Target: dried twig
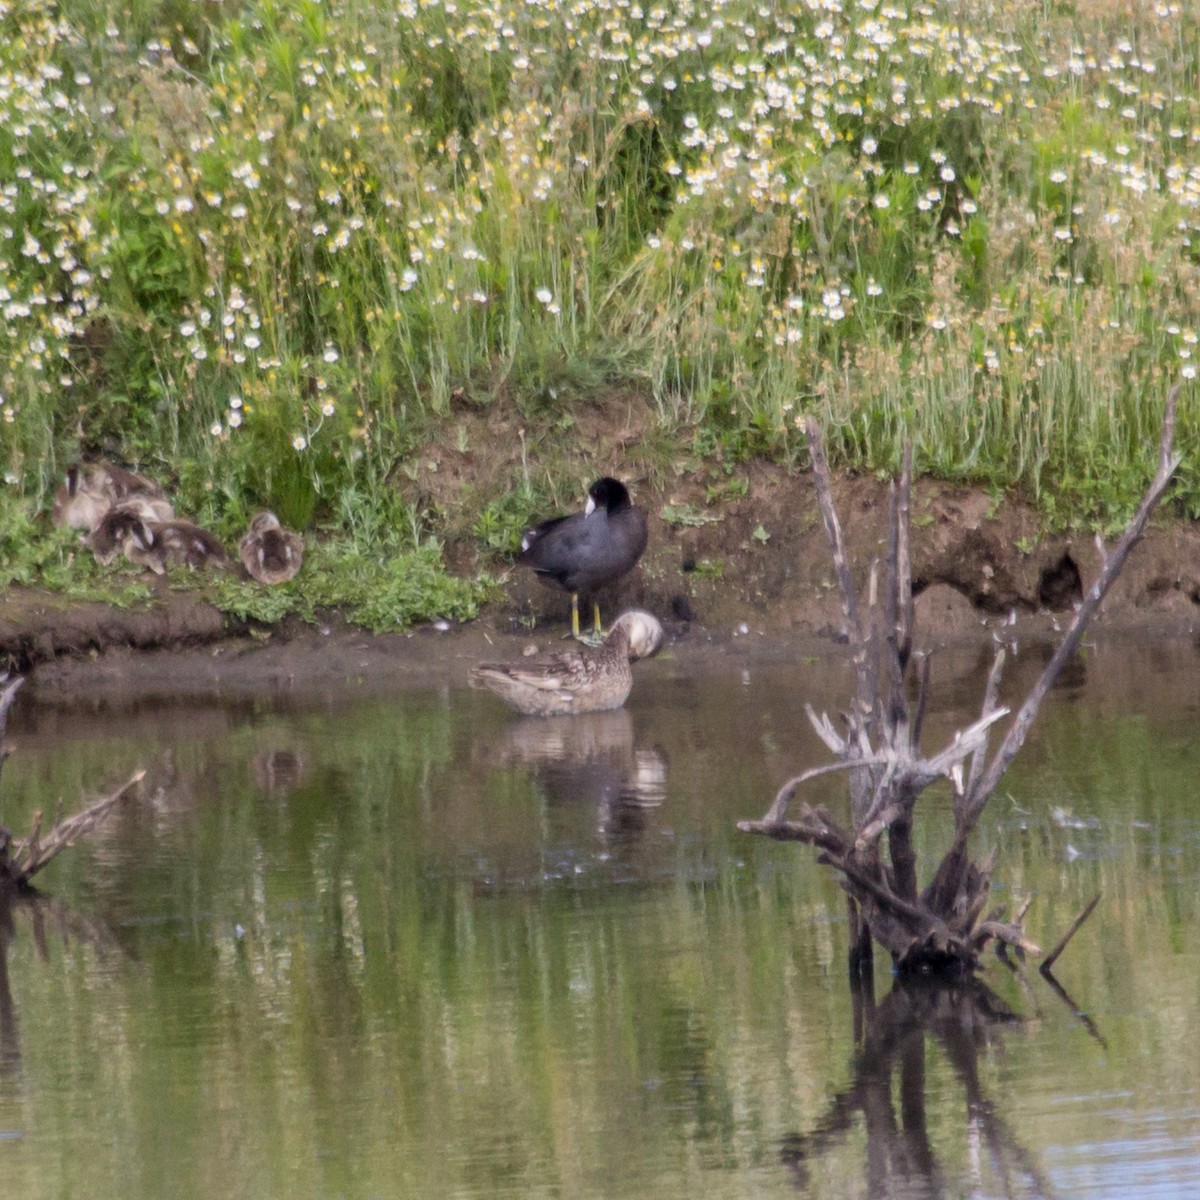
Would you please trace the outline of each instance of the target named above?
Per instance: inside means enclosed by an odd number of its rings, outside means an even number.
[[[9,754],[6,738],[7,719],[9,710],[15,698],[16,693],[24,682],[24,678],[19,676],[9,681],[7,674],[0,677],[0,770]]]
[[[1065,635],[1020,708],[1009,731],[993,758],[967,795],[964,836],[974,824],[985,803],[1022,746],[1043,700],[1064,666],[1073,657],[1087,627],[1120,572],[1129,553],[1143,535],[1147,524],[1183,456],[1172,451],[1179,384],[1168,395],[1160,441],[1158,469],[1137,511],[1110,554],[1104,561],[1099,575],[1086,595]]]
[[[145,770],[138,770],[118,789],[94,802],[85,809],[64,820],[57,821],[43,842],[40,835],[41,812],[34,815],[34,827],[29,838],[14,842],[7,865],[8,875],[21,883],[25,883],[79,837],[88,833],[97,826],[145,775]]]
[[[1047,975],[1074,935],[1092,913],[1101,898],[1101,893],[1097,893],[1092,899],[1076,917],[1055,946],[1039,965],[1039,970]]]

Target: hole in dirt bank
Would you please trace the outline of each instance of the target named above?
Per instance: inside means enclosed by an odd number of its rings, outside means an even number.
[[[1067,609],[1082,601],[1083,593],[1081,576],[1077,565],[1068,553],[1064,552],[1057,562],[1043,569],[1039,580],[1038,591],[1038,599],[1040,607],[1054,611],[1059,611]]]
[[[687,597],[682,594],[676,594],[671,599],[671,606],[672,614],[677,620],[691,622],[696,619],[696,615]]]

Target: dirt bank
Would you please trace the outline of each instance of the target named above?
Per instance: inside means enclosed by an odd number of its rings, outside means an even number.
[[[531,639],[548,646],[570,613],[567,597],[537,585],[527,571],[513,569],[506,578],[505,597],[469,626],[447,632],[431,628],[374,637],[330,617],[319,629],[290,622],[276,629],[250,631],[188,593],[163,589],[156,604],[144,611],[124,611],[15,588],[0,598],[0,660],[31,674],[41,692],[256,692],[309,684],[365,687],[460,676],[479,658],[515,656]],[[676,647],[694,655],[766,636],[775,652],[815,653],[835,648],[842,625],[825,541],[807,473],[759,463],[738,477],[745,494],[708,506],[705,483],[684,477],[666,488],[633,479],[635,496],[651,515],[651,545],[638,570],[602,601],[606,615],[634,602],[663,616]],[[997,503],[984,492],[923,480],[914,486],[912,552],[921,639],[927,645],[979,637],[1049,635],[1063,624],[1098,568],[1099,552],[1091,536],[1039,536],[1035,514],[1016,502]],[[1095,632],[1187,633],[1200,621],[1200,532],[1189,525],[1162,523],[1138,546],[1106,603]],[[837,481],[837,499],[851,555],[860,570],[882,553],[888,486],[875,478],[847,476]],[[466,571],[483,565],[466,544],[448,549],[451,564]]]

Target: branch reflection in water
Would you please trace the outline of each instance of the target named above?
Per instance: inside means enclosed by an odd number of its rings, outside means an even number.
[[[851,1083],[831,1099],[824,1116],[810,1133],[786,1137],[780,1153],[800,1191],[809,1187],[809,1165],[847,1138],[862,1116],[866,1137],[866,1193],[872,1197],[915,1200],[961,1194],[961,1181],[948,1179],[935,1153],[926,1113],[926,1067],[929,1038],[937,1045],[961,1087],[966,1101],[966,1138],[972,1190],[1027,1200],[1047,1200],[1055,1194],[1045,1173],[1015,1135],[998,1106],[988,1094],[979,1073],[979,1054],[993,1046],[1000,1031],[1022,1022],[1005,1002],[976,978],[965,978],[955,984],[914,978],[894,979],[892,991],[876,1004],[869,979],[853,985],[856,1052]],[[945,1130],[937,1131],[938,1140],[945,1140]]]
[[[44,964],[51,959],[49,931],[56,931],[65,946],[75,942],[93,946],[98,954],[123,953],[121,945],[110,926],[100,918],[78,915],[60,901],[30,887],[18,887],[11,880],[0,881],[0,1081],[18,1078],[22,1072],[19,1021],[9,973],[9,953],[18,933],[17,914],[28,920],[38,957]],[[0,1130],[0,1141],[20,1135],[13,1130]]]

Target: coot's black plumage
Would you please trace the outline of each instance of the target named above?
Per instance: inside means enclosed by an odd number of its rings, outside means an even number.
[[[578,598],[580,594],[588,595],[623,576],[635,566],[646,547],[648,534],[645,512],[632,504],[625,484],[610,477],[602,477],[591,485],[585,511],[544,521],[524,533],[518,563],[531,567],[541,582],[568,591],[572,597],[572,631],[579,637]],[[600,633],[599,605],[594,604],[595,633]]]

